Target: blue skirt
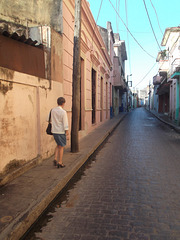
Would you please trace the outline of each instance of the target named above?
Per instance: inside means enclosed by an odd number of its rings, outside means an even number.
[[[54,138],[58,146],[59,145],[63,147],[66,146],[66,135],[64,134],[55,134],[53,133]]]

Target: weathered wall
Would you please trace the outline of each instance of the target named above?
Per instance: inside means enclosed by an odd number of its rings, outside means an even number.
[[[52,83],[52,89],[49,91],[49,81],[44,79],[21,73],[10,70],[0,67],[0,103],[1,101],[0,116],[0,172],[2,173],[18,164],[22,164],[39,156],[46,158],[53,154],[55,144],[53,139],[51,136],[47,136],[45,130],[47,126],[47,122],[46,121],[49,110],[56,105],[56,101],[58,97],[63,95],[62,84],[54,81]]]
[[[54,151],[55,143],[52,136],[47,136],[45,131],[47,124],[46,120],[50,109],[57,105],[57,99],[59,96],[63,96],[63,78],[62,61],[63,57],[62,48],[62,36],[56,32],[52,30],[51,39],[51,68],[52,77],[51,81],[38,77],[22,73],[5,68],[0,67],[0,100],[1,104],[0,113],[0,160],[0,174],[4,173],[24,163],[40,156],[42,158],[46,158],[52,155]],[[44,69],[41,65],[37,65],[37,70],[40,71]],[[26,47],[28,50],[28,45],[22,43],[22,47]],[[38,64],[36,62],[32,64]]]
[[[0,18],[5,20],[8,22],[14,22],[18,24],[21,24],[25,26],[26,26],[49,25],[59,32],[62,31],[62,0],[28,0],[30,1],[18,0],[13,1],[11,0],[1,0],[0,3]]]
[[[29,161],[38,156],[45,158],[53,154],[55,143],[52,136],[47,136],[45,130],[47,126],[46,119],[50,109],[56,106],[56,101],[59,96],[64,96],[66,99],[65,111],[66,109],[68,114],[69,124],[71,127],[72,86],[73,50],[74,12],[74,1],[69,0],[63,1],[63,29],[62,35],[56,32],[62,25],[58,24],[60,11],[54,2],[62,4],[62,1],[51,1],[52,7],[49,0],[42,1],[38,0],[29,2],[23,1],[14,1],[13,7],[9,0],[2,0],[0,4],[0,9],[3,6],[6,11],[0,15],[8,21],[14,21],[24,25],[27,19],[30,27],[37,24],[55,24],[55,30],[51,29],[51,80],[47,80],[41,78],[0,67],[0,100],[1,104],[0,113],[0,132],[1,136],[0,153],[0,173],[4,173],[9,168],[13,167],[16,163],[20,164]],[[85,135],[99,125],[109,119],[110,115],[110,86],[109,82],[111,61],[105,48],[104,43],[98,30],[94,28],[95,22],[89,8],[87,1],[82,0],[82,24],[81,57],[84,62],[83,91],[82,97],[84,114],[84,127],[80,133],[80,137]],[[92,67],[96,72],[96,123],[92,126],[92,108],[91,77]],[[100,86],[101,76],[103,79],[103,107],[100,106],[101,92]],[[100,113],[104,114],[100,123]],[[54,23],[54,17],[58,21]],[[8,9],[8,5],[12,6]],[[18,14],[21,10],[21,15]]]
[[[51,30],[51,78],[54,82],[55,81],[63,83],[63,40],[62,35],[61,35],[52,29]]]
[[[4,68],[0,68],[0,81],[1,85],[0,92],[0,100],[1,104],[0,119],[1,138],[0,151],[0,170],[2,171],[6,165],[12,160],[17,161],[18,160],[24,161],[35,158],[38,154],[37,129],[37,118],[36,120],[37,112],[37,99],[36,88],[41,84],[36,77],[30,77],[24,74],[20,74],[11,70],[8,70]],[[50,85],[47,82],[46,85]]]

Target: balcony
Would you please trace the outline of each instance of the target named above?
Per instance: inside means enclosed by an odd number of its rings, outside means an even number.
[[[113,83],[114,87],[115,87],[122,91],[126,91],[126,89],[127,87],[125,82],[123,76],[120,75],[120,73],[114,71],[113,78]]]
[[[161,84],[162,80],[164,79],[163,76],[161,76],[157,75],[153,77],[153,85],[157,85]]]
[[[120,58],[115,56],[113,60],[113,65],[114,69],[113,71],[112,82],[113,86],[119,89],[119,90],[124,92],[124,90],[125,92],[127,87],[125,82],[124,79],[124,74],[122,69],[121,66],[119,59]]]
[[[171,67],[170,74],[171,72],[171,78],[175,79],[179,77],[180,75],[180,58],[177,58],[172,62]]]
[[[160,60],[159,63],[159,73],[164,72],[168,72],[170,68],[170,64],[168,60]]]

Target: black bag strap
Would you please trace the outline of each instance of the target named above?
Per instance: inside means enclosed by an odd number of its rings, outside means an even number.
[[[52,109],[51,108],[49,115],[49,124],[51,120],[51,113]]]

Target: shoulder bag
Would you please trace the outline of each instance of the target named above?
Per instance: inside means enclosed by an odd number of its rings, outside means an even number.
[[[53,135],[52,130],[52,125],[50,121],[51,121],[51,113],[52,109],[49,114],[49,118],[48,125],[46,131],[47,134],[49,135]]]

